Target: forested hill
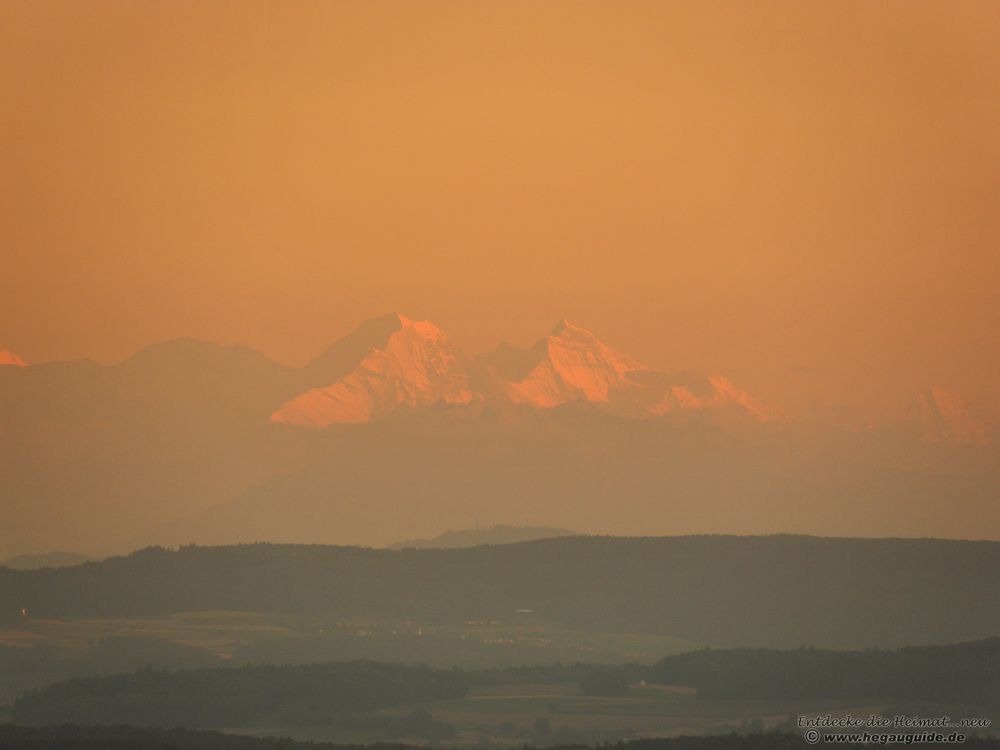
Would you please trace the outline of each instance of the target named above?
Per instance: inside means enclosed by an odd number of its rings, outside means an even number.
[[[888,699],[899,701],[972,705],[1000,708],[1000,636],[974,642],[945,645],[907,647],[895,650],[870,649],[850,651],[838,651],[804,648],[784,651],[764,649],[707,649],[666,657],[648,670],[646,678],[656,683],[697,687],[699,697],[729,699],[775,699],[844,698],[853,700]]]
[[[711,646],[816,647],[844,648],[966,641],[1000,634],[1000,543],[934,540],[842,539],[790,536],[748,537],[694,536],[655,538],[570,537],[508,545],[444,550],[391,550],[345,547],[258,544],[226,547],[149,548],[127,556],[56,570],[16,571],[0,568],[0,606],[3,618],[41,617],[158,615],[184,611],[230,609],[431,622],[527,619],[592,631],[663,633]]]
[[[201,727],[256,726],[293,723],[333,722],[338,715],[353,711],[368,711],[415,702],[464,697],[467,689],[462,672],[366,662],[347,663],[280,666],[257,665],[234,669],[221,668],[174,672],[146,670],[130,674],[67,681],[26,693],[12,706],[16,722],[26,724],[123,724]]]

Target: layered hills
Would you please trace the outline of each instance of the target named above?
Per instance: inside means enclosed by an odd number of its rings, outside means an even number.
[[[1000,630],[1000,543],[917,539],[836,539],[780,535],[751,537],[707,536],[651,538],[570,537],[460,549],[392,550],[351,547],[258,544],[227,547],[186,546],[176,551],[151,548],[133,554],[68,568],[28,571],[0,570],[0,618],[17,622],[21,608],[38,618],[158,616],[204,610],[254,611],[327,616],[348,622],[413,621],[425,624],[460,624],[468,620],[524,623],[592,632],[662,634],[708,646],[864,648],[987,638]]]
[[[95,557],[151,544],[228,543],[256,540],[387,545],[402,539],[433,538],[445,529],[498,524],[573,528],[585,533],[795,532],[812,534],[1000,537],[1000,515],[994,502],[1000,483],[1000,460],[989,430],[957,397],[935,388],[920,401],[901,429],[830,428],[792,420],[719,374],[661,372],[604,343],[588,330],[564,321],[527,348],[504,345],[486,354],[468,356],[436,325],[394,314],[367,321],[302,368],[285,367],[248,348],[185,338],[149,346],[116,365],[83,360],[0,367],[0,556],[68,549]]]

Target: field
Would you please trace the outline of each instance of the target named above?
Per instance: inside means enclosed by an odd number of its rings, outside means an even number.
[[[291,619],[246,612],[219,612],[185,613],[159,618],[122,618],[40,619],[26,618],[15,627],[0,628],[0,646],[28,647],[33,646],[48,646],[60,649],[77,650],[102,639],[124,636],[161,639],[204,649],[224,659],[232,658],[234,652],[241,646],[269,639],[295,635]]]
[[[191,668],[177,660],[195,655],[217,665],[282,664],[363,659],[484,670],[533,665],[569,664],[651,664],[664,656],[697,648],[699,644],[663,636],[589,633],[550,627],[525,612],[505,622],[472,621],[434,627],[409,621],[349,622],[314,616],[281,616],[248,612],[217,611],[185,613],[157,618],[27,619],[0,631],[0,643],[6,654],[44,654],[46,669],[12,660],[0,676],[0,710],[25,689],[79,675],[134,671],[148,665],[163,669]],[[511,671],[475,681],[465,698],[413,703],[367,714],[355,714],[348,723],[298,725],[294,720],[272,726],[232,726],[224,729],[238,734],[287,736],[295,739],[353,743],[398,741],[443,747],[499,747],[610,742],[625,739],[766,729],[784,725],[796,714],[830,711],[868,716],[886,707],[833,701],[741,700],[701,700],[691,688],[633,683],[624,694],[610,697],[583,694],[578,683],[523,676]],[[407,735],[410,719],[434,723],[434,730]],[[121,642],[131,642],[133,664],[122,660]]]
[[[613,742],[621,739],[695,735],[774,728],[800,713],[832,712],[866,716],[884,710],[884,706],[828,701],[700,701],[691,689],[635,685],[624,696],[602,697],[581,695],[576,684],[551,683],[547,684],[510,684],[475,688],[464,699],[417,704],[381,713],[399,716],[415,709],[425,709],[437,720],[455,728],[454,736],[431,743],[418,737],[392,737],[410,743],[454,747],[515,747],[577,742]],[[376,742],[387,737],[374,731],[346,731],[337,727],[313,726],[283,726],[279,727],[229,728],[225,731],[248,734],[289,736],[295,739],[339,742]]]
[[[158,617],[45,619],[28,616],[0,629],[0,713],[24,691],[74,677],[131,672],[141,668],[176,669],[245,664],[295,664],[364,659],[409,664],[424,664],[441,668],[491,669],[529,665],[588,663],[595,664],[652,663],[666,654],[683,652],[698,645],[679,639],[653,635],[585,633],[547,626],[524,614],[505,622],[468,621],[446,626],[430,626],[410,621],[347,622],[325,617],[205,610]]]
[[[664,656],[696,648],[698,644],[682,639],[656,635],[584,633],[537,622],[529,614],[507,621],[470,621],[447,626],[430,626],[410,621],[376,621],[346,622],[330,618],[223,611],[181,613],[160,618],[34,619],[28,616],[15,626],[0,628],[0,646],[50,646],[62,649],[82,649],[100,639],[125,636],[161,639],[204,649],[223,660],[289,662],[362,659],[428,663],[434,666],[497,667],[561,662],[614,663],[651,663]]]

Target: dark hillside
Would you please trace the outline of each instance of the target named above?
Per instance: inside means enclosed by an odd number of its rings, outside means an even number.
[[[0,604],[3,618],[16,620],[22,607],[30,617],[135,616],[218,609],[327,614],[339,617],[451,623],[474,619],[508,621],[520,610],[539,622],[601,632],[663,633],[711,646],[858,648],[966,641],[1000,634],[1000,543],[932,540],[693,536],[657,538],[569,537],[510,545],[448,550],[389,550],[332,546],[258,545],[143,550],[131,555],[59,570],[13,571],[0,568]]]

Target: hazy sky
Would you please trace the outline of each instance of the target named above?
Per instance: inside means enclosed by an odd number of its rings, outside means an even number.
[[[1000,3],[990,2],[708,2],[209,2],[5,1],[0,7],[0,344],[32,361],[85,356],[113,362],[149,342],[185,335],[250,345],[281,361],[300,364],[363,319],[392,310],[436,321],[473,353],[504,340],[527,344],[565,316],[654,367],[719,370],[780,403],[899,404],[933,381],[960,388],[983,407],[1000,409]]]

